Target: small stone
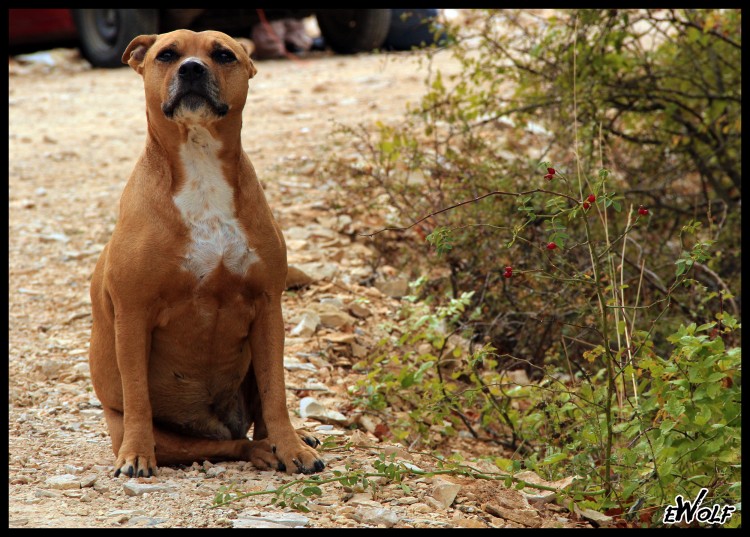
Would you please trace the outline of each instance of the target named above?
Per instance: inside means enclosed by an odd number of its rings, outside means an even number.
[[[331,280],[339,271],[338,265],[332,263],[318,262],[313,262],[309,263],[305,263],[297,264],[297,268],[303,272],[315,281],[322,280]]]
[[[134,516],[127,521],[127,526],[148,527],[156,526],[157,525],[168,521],[168,518],[155,518],[143,516]]]
[[[288,529],[288,526],[256,518],[239,518],[232,520],[232,528],[265,528]]]
[[[302,362],[298,360],[292,358],[288,358],[284,357],[284,368],[291,371],[296,370],[305,370],[315,372],[318,370],[314,364]]]
[[[410,509],[418,513],[430,513],[434,511],[434,509],[425,503],[419,502],[410,506]]]
[[[466,528],[487,528],[487,525],[483,522],[481,520],[470,518],[459,517],[459,518],[454,519],[454,523],[458,526]]]
[[[354,318],[331,303],[321,303],[313,305],[314,310],[319,314],[320,324],[328,328],[339,329],[344,326],[351,325],[355,322]]]
[[[305,418],[310,418],[325,422],[331,421],[338,422],[344,422],[348,419],[344,415],[339,412],[325,408],[322,404],[318,403],[314,398],[308,396],[300,400],[300,417]]]
[[[358,423],[367,431],[373,434],[377,427],[380,423],[380,420],[368,414],[361,414],[358,419]]]
[[[355,340],[355,336],[356,335],[342,332],[336,332],[322,336],[322,339],[329,341],[333,343],[353,343]]]
[[[39,489],[34,492],[35,497],[39,498],[46,497],[50,497],[54,498],[61,497],[62,493],[56,490],[49,490]]]
[[[63,469],[70,474],[80,474],[84,468],[69,464],[65,464],[64,466],[63,464]]]
[[[211,478],[218,477],[226,472],[226,468],[222,466],[213,466],[206,471],[206,477]]]
[[[542,520],[539,514],[536,510],[518,509],[511,509],[492,504],[484,504],[483,509],[492,515],[528,527],[536,528],[541,525]]]
[[[353,516],[355,520],[366,524],[378,526],[383,525],[388,528],[392,527],[399,522],[400,518],[397,513],[391,510],[382,508],[361,508],[356,510]]]
[[[423,498],[424,502],[428,504],[432,509],[437,510],[444,510],[443,504],[430,496],[426,496]]]
[[[372,445],[373,441],[364,433],[358,429],[352,432],[350,437],[350,441],[353,445],[358,446],[365,446]]]
[[[174,488],[164,483],[140,483],[136,481],[125,481],[123,485],[124,492],[129,496],[140,496],[146,493],[163,492],[171,491]]]
[[[239,526],[235,525],[234,527],[297,527],[309,525],[309,518],[297,513],[287,512],[262,512],[257,515],[252,515],[248,513],[257,513],[256,509],[240,512],[235,522],[242,520],[250,521],[252,523],[267,523],[274,524],[274,526]]]
[[[352,355],[357,358],[365,358],[368,353],[367,347],[360,345],[355,342],[351,343]]]
[[[90,475],[80,476],[80,484],[81,488],[85,488],[94,487],[98,476],[94,474],[88,474]]]
[[[62,490],[75,489],[81,488],[80,477],[72,474],[62,474],[64,475],[53,476],[44,481],[50,488]]]
[[[408,279],[404,278],[398,278],[396,279],[382,282],[378,282],[374,285],[384,294],[394,298],[400,298],[408,294]]]
[[[334,297],[330,297],[326,298],[321,298],[320,303],[323,304],[330,304],[337,308],[338,309],[342,309],[344,306],[343,302],[340,298]]]
[[[305,337],[309,337],[313,335],[321,322],[321,318],[317,313],[310,311],[305,311],[302,315],[302,317],[296,326],[291,330],[290,335],[294,337],[298,336]]]
[[[353,302],[353,303],[349,305],[348,309],[351,314],[357,318],[364,319],[372,315],[372,312],[367,308],[361,304],[357,302]]]
[[[454,501],[461,487],[460,485],[444,480],[436,480],[436,484],[432,492],[431,496],[440,503],[443,509],[446,509],[450,507]]]
[[[605,526],[609,525],[612,521],[612,517],[603,514],[591,509],[585,508],[581,509],[574,505],[574,512],[589,522],[596,527]]]

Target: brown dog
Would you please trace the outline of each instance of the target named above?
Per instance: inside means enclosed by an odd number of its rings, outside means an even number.
[[[90,370],[95,391],[103,406],[116,457],[115,475],[150,476],[158,464],[186,464],[203,460],[248,460],[258,467],[311,473],[325,468],[314,447],[320,442],[293,429],[286,406],[283,361],[284,329],[281,304],[287,270],[285,243],[239,137],[249,81],[256,73],[247,48],[221,32],[180,30],[161,35],[142,35],[132,40],[122,59],[144,78],[148,130],[146,145],[123,192],[117,225],[96,266],[91,285],[93,321],[90,351]],[[253,441],[246,437],[254,423]]]

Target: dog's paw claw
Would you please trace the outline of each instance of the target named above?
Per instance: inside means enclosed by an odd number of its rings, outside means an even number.
[[[320,440],[315,437],[311,436],[303,436],[303,441],[309,446],[313,448],[315,448],[321,444]]]

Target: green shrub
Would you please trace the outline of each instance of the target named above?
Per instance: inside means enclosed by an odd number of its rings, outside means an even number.
[[[435,447],[458,430],[509,447],[514,455],[496,460],[502,470],[532,469],[547,477],[587,476],[575,491],[575,501],[592,506],[654,509],[706,486],[718,501],[735,503],[740,498],[740,390],[739,305],[729,290],[739,288],[739,246],[733,225],[739,219],[739,48],[739,12],[578,10],[556,18],[501,11],[478,15],[479,39],[458,41],[453,53],[462,66],[461,76],[449,82],[436,70],[431,71],[426,96],[400,126],[342,127],[359,152],[358,159],[332,161],[331,172],[341,177],[348,210],[385,216],[385,225],[399,231],[370,235],[391,263],[411,267],[418,284],[378,350],[355,366],[367,376],[351,390],[358,406],[383,415],[393,437],[408,444]],[[516,383],[509,371],[523,367],[535,383]]]

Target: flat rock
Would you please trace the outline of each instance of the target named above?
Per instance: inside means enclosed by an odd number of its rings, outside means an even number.
[[[61,490],[76,489],[81,489],[81,480],[80,476],[69,474],[61,474],[63,475],[53,476],[44,481],[50,488]]]
[[[395,512],[391,510],[382,508],[365,508],[361,507],[356,510],[353,515],[354,519],[365,524],[378,526],[383,525],[388,528],[392,527],[399,522],[400,516]]]
[[[484,504],[482,509],[492,515],[528,527],[535,528],[541,526],[542,519],[536,510],[518,509],[511,509],[492,504]]]
[[[209,468],[208,468],[206,472],[206,477],[210,478],[217,477],[218,477],[225,473],[227,470],[225,467],[221,466],[213,466]]]
[[[418,513],[429,513],[433,512],[434,509],[428,505],[422,502],[418,502],[411,505],[409,508],[414,511]]]
[[[308,396],[300,400],[300,417],[305,418],[310,418],[325,422],[333,421],[334,422],[344,422],[348,419],[344,415],[337,411],[328,409],[313,398]]]
[[[363,305],[357,302],[352,302],[348,307],[348,311],[354,316],[361,319],[364,319],[372,315],[371,311]]]
[[[311,307],[319,316],[321,325],[329,328],[338,329],[344,326],[350,325],[354,323],[356,319],[332,303],[328,302],[329,303],[320,303],[312,305]]]
[[[232,520],[232,528],[268,528],[287,529],[290,527],[285,525],[272,522],[265,520],[259,519],[254,517],[252,518],[239,518]]]
[[[316,312],[310,311],[305,311],[297,325],[291,330],[290,335],[291,336],[312,337],[321,321],[320,317]]]
[[[155,526],[162,523],[168,522],[169,519],[165,518],[150,517],[144,516],[134,516],[127,521],[126,526],[146,527],[150,527]]]
[[[407,295],[409,290],[408,285],[409,281],[405,278],[399,278],[391,280],[376,282],[375,287],[381,291],[385,295],[395,298],[400,298]]]
[[[165,492],[173,490],[173,487],[165,483],[143,483],[135,481],[125,481],[123,484],[123,489],[127,496],[139,496],[146,493]]]
[[[312,262],[308,263],[299,263],[295,266],[315,281],[324,280],[331,280],[339,272],[339,268],[337,264],[324,262]]]
[[[578,508],[576,505],[574,508],[575,513],[582,517],[596,527],[609,525],[612,521],[612,517],[603,514],[591,509],[585,508]]]
[[[314,372],[318,370],[314,364],[302,362],[298,360],[292,358],[288,358],[284,357],[284,368],[291,371],[296,370],[304,370]]]
[[[431,494],[432,498],[438,501],[445,510],[450,507],[454,501],[461,487],[460,485],[444,480],[437,480]]]
[[[355,335],[353,334],[341,332],[337,332],[335,333],[327,334],[322,336],[322,339],[329,341],[333,343],[343,343],[347,344],[355,342]]]
[[[268,512],[257,515],[243,514],[242,511],[234,522],[245,521],[256,524],[273,524],[273,526],[258,525],[234,526],[235,527],[292,527],[307,526],[310,522],[309,518],[297,513],[289,512]]]

